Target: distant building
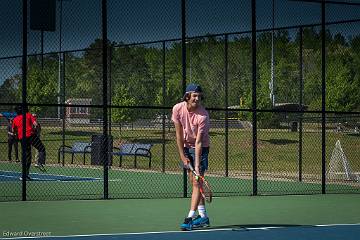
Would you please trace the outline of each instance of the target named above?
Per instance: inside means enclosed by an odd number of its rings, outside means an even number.
[[[81,106],[71,107],[67,106],[69,107],[66,107],[66,118],[69,123],[90,123],[90,108],[85,106]],[[68,105],[91,105],[92,98],[71,98],[67,100],[64,102]]]

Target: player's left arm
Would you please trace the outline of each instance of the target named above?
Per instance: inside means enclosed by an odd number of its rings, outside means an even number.
[[[14,135],[17,135],[17,130],[18,132],[17,127],[15,121],[15,117],[12,123],[11,129]]]
[[[202,134],[199,130],[196,137],[195,146],[195,156],[194,167],[197,174],[198,175],[200,175],[200,157],[202,153],[202,138],[203,132]]]
[[[12,127],[8,130],[8,134],[14,136],[15,135],[14,130]]]
[[[33,130],[35,130],[36,129],[38,125],[37,120],[31,113],[30,116],[30,121],[32,125]]]
[[[194,164],[195,170],[198,175],[200,175],[200,169],[199,171],[200,163],[200,158],[202,153],[203,141],[203,136],[206,130],[207,130],[207,125],[208,119],[209,118],[206,117],[202,118],[198,125],[198,129],[195,144],[195,160]]]

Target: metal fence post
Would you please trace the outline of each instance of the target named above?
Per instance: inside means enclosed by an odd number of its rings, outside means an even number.
[[[322,72],[322,111],[321,109],[322,115],[322,193],[325,194],[326,192],[326,158],[326,147],[325,143],[326,137],[326,87],[326,65],[325,67],[326,61],[326,38],[325,13],[326,7],[325,0],[322,0],[321,7],[321,50],[322,68],[321,66]]]
[[[102,152],[104,172],[104,199],[108,199],[108,113],[107,109],[108,105],[107,99],[108,95],[107,90],[108,86],[107,82],[108,72],[108,50],[107,27],[107,0],[102,0],[102,41],[103,39],[102,48],[102,59],[103,89],[103,135],[104,143],[102,148]]]
[[[166,72],[165,74],[166,68],[166,43],[164,40],[162,43],[162,52],[163,50],[162,59],[162,65],[163,63],[162,70],[162,98],[163,96],[162,101],[163,107],[167,106],[166,105]],[[162,172],[165,172],[166,168],[165,166],[166,162],[165,159],[166,161],[165,153],[166,155],[166,134],[165,136],[166,126],[165,109],[163,109],[162,120],[162,141],[163,139],[162,146]]]
[[[301,110],[299,121],[299,157],[298,155],[299,180],[301,183],[302,179],[302,164],[303,136],[303,124],[302,126],[303,120],[303,92],[303,29],[301,26],[299,29],[299,84],[300,90],[299,103],[300,109],[298,110]]]
[[[26,126],[25,110],[25,106],[27,106],[27,17],[28,19],[27,6],[28,8],[27,0],[23,0],[22,3],[22,12],[23,16],[22,23],[22,112],[23,116],[22,123],[23,126]],[[23,127],[23,137],[21,141],[22,151],[22,158],[21,156],[22,162],[22,201],[26,201],[26,195],[27,191],[26,184],[26,134],[26,129],[27,128]]]
[[[61,80],[63,84],[62,85],[62,93],[61,100],[63,105],[62,112],[63,116],[62,117],[62,130],[63,128],[62,135],[62,146],[65,146],[65,141],[66,135],[65,137],[66,125],[66,115],[65,96],[66,83],[65,78],[65,66],[66,62],[65,53],[62,53],[63,56],[62,57],[63,60],[62,65],[62,73]],[[64,167],[65,163],[65,158],[64,153],[63,151],[62,158],[62,164]],[[59,54],[61,54],[60,52]]]
[[[228,149],[229,151],[228,145],[229,141],[228,140],[228,127],[229,129],[228,120],[228,114],[229,116],[228,109],[229,106],[228,101],[228,36],[229,35],[225,34],[224,53],[224,59],[225,65],[224,63],[225,73],[224,79],[225,81],[225,127],[225,174],[226,178],[229,174]]]
[[[185,93],[186,85],[186,0],[181,0],[181,16],[182,36],[182,93]],[[183,197],[187,197],[187,171],[184,167],[183,174]]]
[[[257,79],[256,81],[257,75],[256,69],[257,61],[257,44],[256,21],[256,0],[252,0],[251,4],[251,8],[252,14],[251,12],[252,22],[252,120],[253,130],[252,134],[253,140],[253,195],[257,195],[257,102],[256,95],[257,97],[256,87]]]

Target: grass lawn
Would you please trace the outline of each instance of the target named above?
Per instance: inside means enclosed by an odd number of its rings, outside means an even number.
[[[266,172],[297,172],[298,168],[299,154],[299,133],[285,130],[264,130],[260,129],[257,134],[258,138],[258,170]],[[151,149],[153,157],[153,168],[158,170],[162,169],[164,162],[166,170],[174,170],[178,168],[178,155],[175,143],[175,133],[171,130],[165,132],[165,140],[162,139],[162,133],[161,129],[121,129],[113,129],[112,133],[114,140],[114,146],[118,146],[123,142],[132,142],[153,143],[154,147]],[[249,130],[236,130],[229,130],[228,143],[228,168],[232,171],[252,171],[252,132]],[[326,158],[329,162],[336,140],[340,140],[343,149],[354,172],[360,172],[360,153],[359,149],[360,145],[360,135],[331,132],[326,132]],[[304,172],[313,174],[321,172],[321,132],[303,132],[302,166]],[[210,171],[218,172],[225,171],[225,133],[223,129],[212,129],[211,133],[210,164]],[[44,127],[42,131],[42,140],[45,145],[47,153],[47,163],[57,163],[58,159],[58,150],[62,143],[62,135],[61,128],[48,128]],[[71,146],[74,142],[79,141],[90,142],[92,134],[101,134],[101,128],[97,128],[73,127],[66,130],[65,135],[65,145]],[[7,155],[6,128],[0,129],[0,160],[3,161],[7,160]],[[124,167],[130,167],[133,165],[133,157],[124,158]],[[76,155],[75,160],[77,164],[83,164],[82,155]],[[139,160],[140,167],[146,167],[148,162]],[[66,155],[66,163],[70,163],[70,155]],[[165,156],[162,155],[163,147],[165,143]],[[90,161],[90,154],[86,159],[88,165]],[[117,165],[119,160],[115,157],[114,164]]]
[[[124,157],[122,168],[118,168],[119,158],[113,158],[113,166],[109,172],[109,196],[115,198],[162,197],[183,197],[183,181],[182,171],[179,166],[178,154],[176,148],[173,129],[165,131],[165,140],[162,139],[163,133],[161,129],[118,129],[113,128],[112,133],[115,147],[122,142],[132,142],[153,143],[152,154],[152,167],[149,172],[147,159],[138,159],[138,169],[133,169],[134,157]],[[302,167],[303,181],[298,181],[299,163],[299,133],[285,130],[269,130],[259,129],[258,134],[258,194],[284,194],[321,193],[321,132],[307,131],[303,133]],[[226,168],[225,151],[225,133],[223,129],[211,129],[211,135],[210,164],[208,174],[215,193],[219,196],[238,194],[252,195],[252,134],[251,130],[230,129],[228,137],[228,168]],[[47,157],[48,173],[56,175],[79,176],[99,178],[103,178],[103,167],[90,165],[90,153],[86,157],[86,165],[83,165],[83,159],[81,154],[75,155],[75,163],[70,165],[71,155],[66,153],[65,166],[58,164],[58,150],[62,143],[62,135],[61,128],[42,127],[42,139],[47,151]],[[103,181],[75,181],[65,182],[57,181],[47,182],[35,181],[27,184],[30,199],[102,198]],[[333,132],[326,132],[326,159],[328,165],[335,143],[339,140],[354,172],[360,172],[360,150],[360,135]],[[80,141],[90,142],[92,134],[101,134],[102,128],[71,127],[65,133],[65,144],[71,146],[73,142]],[[21,181],[13,182],[0,183],[1,200],[21,199]],[[7,163],[7,142],[1,140],[0,147],[0,170],[21,172],[21,163]],[[326,187],[329,192],[358,192],[360,187],[352,184],[331,184]],[[0,139],[6,139],[6,132],[3,127],[0,131]],[[38,173],[36,169],[32,168],[31,173]],[[165,147],[165,155],[162,154]]]

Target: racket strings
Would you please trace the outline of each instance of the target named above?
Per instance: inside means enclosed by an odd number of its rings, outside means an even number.
[[[212,198],[212,192],[210,186],[208,182],[202,179],[200,182],[200,188],[204,196],[206,201],[211,202]]]

